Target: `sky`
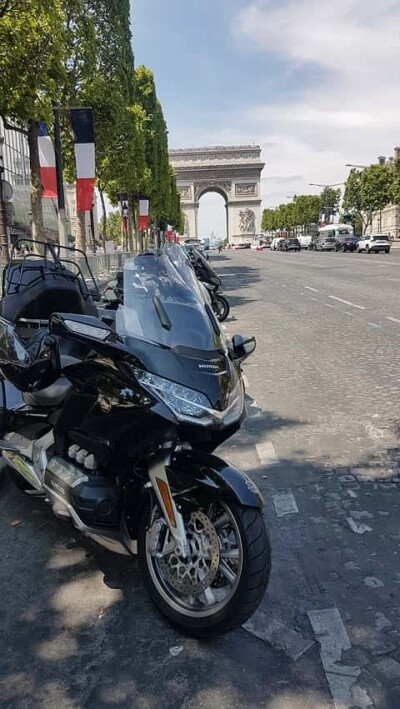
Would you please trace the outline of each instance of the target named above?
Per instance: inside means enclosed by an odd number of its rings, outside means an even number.
[[[219,145],[260,144],[265,167],[262,176],[263,208],[290,201],[294,194],[320,192],[319,188],[309,187],[310,182],[327,184],[343,182],[348,174],[345,163],[370,164],[380,155],[389,156],[400,142],[400,101],[399,80],[400,54],[400,0],[186,0],[130,0],[135,64],[144,64],[153,70],[169,131],[170,148]],[[225,212],[222,199],[217,195],[207,195],[200,200],[200,236],[209,235],[213,229],[218,236],[224,236]]]

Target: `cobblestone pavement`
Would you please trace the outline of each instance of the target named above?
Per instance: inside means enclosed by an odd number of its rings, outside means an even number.
[[[219,452],[251,474],[267,497],[265,513],[272,540],[273,568],[271,583],[261,607],[246,627],[213,642],[199,642],[184,636],[159,617],[144,592],[136,564],[105,552],[82,539],[68,524],[57,521],[41,501],[27,498],[3,481],[0,499],[0,628],[3,651],[0,660],[0,706],[15,709],[37,707],[104,707],[205,709],[348,709],[353,708],[397,709],[400,705],[400,582],[398,513],[400,481],[398,439],[399,404],[398,389],[400,318],[395,294],[400,278],[400,255],[362,257],[350,254],[276,254],[243,251],[213,257],[233,306],[226,333],[257,334],[258,348],[244,367],[248,397],[248,419],[242,431]]]

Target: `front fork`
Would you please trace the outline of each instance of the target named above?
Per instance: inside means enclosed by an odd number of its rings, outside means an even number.
[[[149,474],[150,482],[153,488],[167,524],[175,544],[175,550],[176,554],[185,558],[189,555],[189,545],[187,539],[183,518],[176,506],[171,491],[167,475],[166,469],[170,462],[171,456],[171,450],[161,453],[153,459],[149,466]]]

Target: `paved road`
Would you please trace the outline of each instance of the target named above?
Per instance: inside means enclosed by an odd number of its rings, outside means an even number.
[[[3,652],[0,657],[0,706],[15,709],[37,707],[101,707],[205,709],[348,709],[356,706],[395,709],[400,706],[399,530],[398,425],[398,352],[400,328],[395,279],[400,279],[400,254],[374,256],[323,254],[275,254],[244,251],[213,257],[233,306],[226,333],[256,333],[259,347],[245,366],[249,417],[244,428],[221,452],[256,478],[267,499],[265,514],[271,532],[274,560],[271,584],[261,608],[248,626],[214,642],[199,642],[183,636],[160,618],[145,595],[136,565],[107,553],[86,542],[67,525],[56,520],[42,502],[24,497],[5,482],[1,488],[0,509],[0,614]]]
[[[336,707],[373,706],[383,709],[400,706],[400,620],[398,596],[400,580],[399,546],[399,430],[400,314],[397,294],[400,277],[400,254],[374,255],[302,253],[288,254],[244,251],[220,258],[219,271],[234,305],[229,333],[238,331],[257,335],[258,349],[245,367],[249,393],[256,402],[248,408],[251,415],[234,453],[238,462],[258,481],[268,499],[267,514],[272,534],[275,560],[273,578],[265,607],[274,618],[320,642],[323,666]],[[332,651],[337,658],[332,667]]]

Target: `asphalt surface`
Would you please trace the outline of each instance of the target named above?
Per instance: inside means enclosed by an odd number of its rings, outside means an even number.
[[[136,563],[106,552],[83,540],[68,524],[57,521],[42,501],[28,498],[4,480],[0,497],[0,627],[2,652],[0,656],[0,707],[18,708],[45,707],[109,707],[205,709],[321,709],[365,707],[396,709],[400,706],[399,499],[399,376],[400,312],[397,295],[400,272],[400,253],[385,255],[250,252],[241,250],[212,257],[233,306],[226,333],[256,334],[258,347],[244,367],[248,396],[248,418],[244,428],[219,452],[253,476],[266,497],[265,515],[272,541],[273,565],[272,580],[261,607],[248,626],[215,641],[199,642],[183,635],[160,617],[145,594]]]

